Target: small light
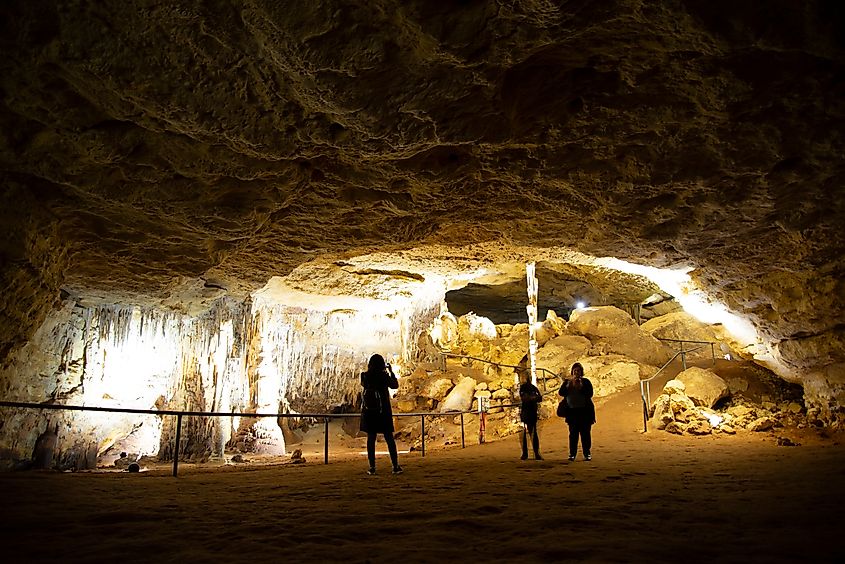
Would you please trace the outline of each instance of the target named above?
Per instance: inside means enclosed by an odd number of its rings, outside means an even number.
[[[580,301],[576,303],[576,309],[582,309],[586,307],[586,305],[584,302]]]
[[[716,427],[720,425],[724,420],[724,418],[716,414],[705,414],[705,416],[709,421],[709,422],[712,427]]]

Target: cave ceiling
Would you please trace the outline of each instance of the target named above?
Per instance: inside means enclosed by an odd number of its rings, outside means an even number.
[[[174,307],[189,296],[202,301],[227,293],[244,296],[274,277],[335,266],[411,276],[427,271],[418,261],[446,261],[460,272],[531,257],[531,249],[567,249],[659,267],[688,266],[699,285],[779,340],[843,331],[844,120],[845,116],[845,11],[839,2],[615,1],[388,1],[82,2],[14,0],[0,6],[0,130],[2,317],[4,347],[26,338],[62,292],[106,300],[157,301]],[[320,292],[319,278],[302,275],[294,283]],[[361,256],[389,257],[368,265]]]

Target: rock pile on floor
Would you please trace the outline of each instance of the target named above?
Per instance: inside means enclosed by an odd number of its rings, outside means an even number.
[[[759,404],[750,401],[740,395],[731,396],[726,382],[711,371],[698,368],[690,368],[665,384],[661,394],[657,397],[651,407],[650,414],[654,428],[676,434],[703,435],[713,433],[734,434],[739,429],[757,432],[762,432],[784,427],[805,427],[818,421],[805,408],[801,402],[784,400],[780,402],[764,401]]]

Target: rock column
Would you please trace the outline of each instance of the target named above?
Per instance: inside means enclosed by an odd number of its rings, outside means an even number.
[[[529,331],[529,361],[531,381],[536,387],[537,382],[536,369],[536,356],[538,347],[536,338],[537,308],[538,281],[535,275],[535,262],[526,263],[527,288],[528,300],[527,308]]]

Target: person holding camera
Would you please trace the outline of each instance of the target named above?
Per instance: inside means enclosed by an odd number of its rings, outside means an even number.
[[[376,473],[375,446],[378,433],[383,435],[389,452],[394,474],[400,474],[403,470],[399,464],[396,443],[393,435],[394,429],[392,409],[390,401],[389,389],[398,389],[398,381],[390,366],[381,355],[375,354],[369,359],[367,371],[360,374],[361,384],[363,388],[362,397],[362,409],[360,425],[360,430],[367,433],[367,451],[369,466],[367,474],[372,475]]]
[[[593,388],[591,381],[584,377],[584,369],[580,363],[574,363],[571,368],[571,378],[564,380],[558,393],[563,397],[566,403],[565,418],[569,428],[569,461],[574,461],[577,453],[579,438],[581,443],[585,460],[591,461],[591,427],[595,422],[595,408],[592,400]]]

